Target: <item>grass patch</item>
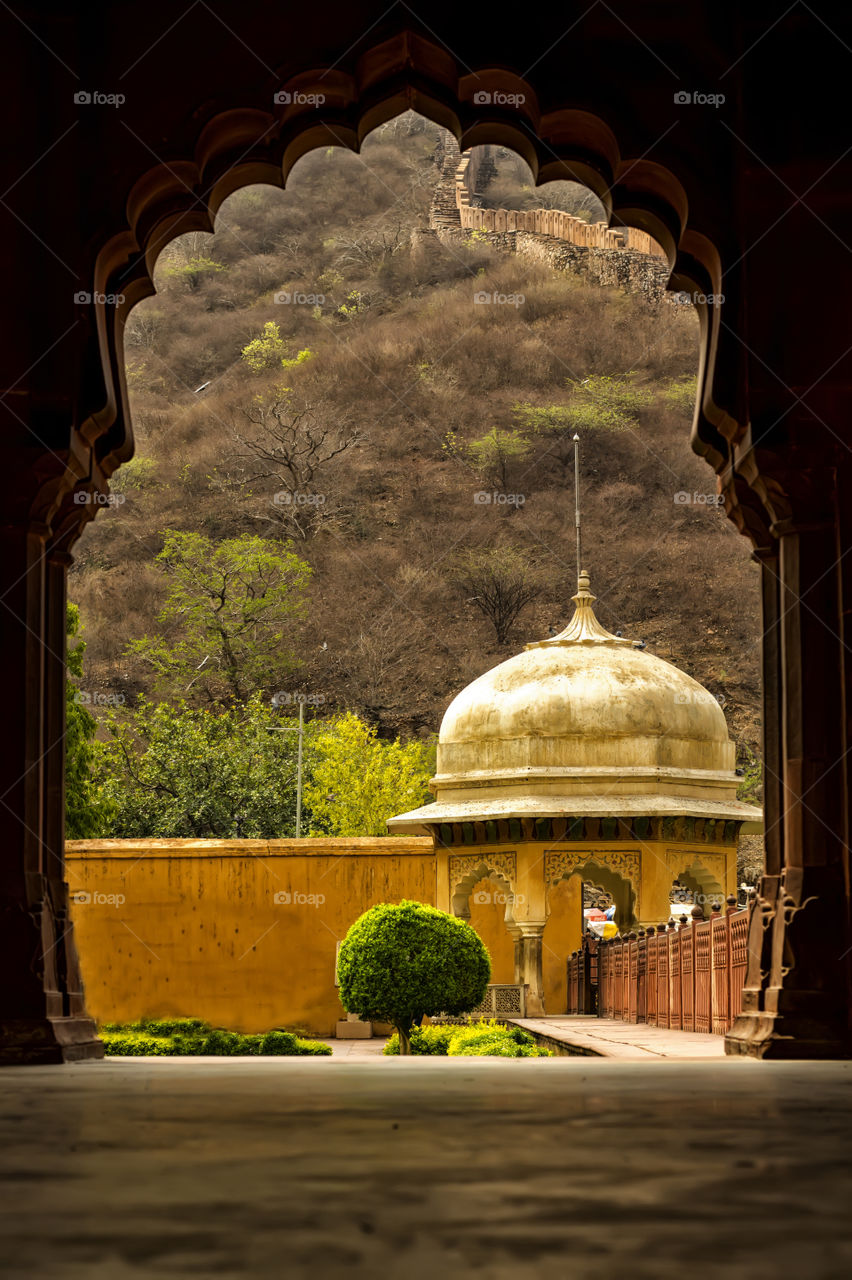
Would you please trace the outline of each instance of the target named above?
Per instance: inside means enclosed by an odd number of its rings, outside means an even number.
[[[99,1029],[99,1035],[104,1044],[106,1056],[240,1056],[244,1055],[307,1056],[326,1056],[332,1053],[331,1048],[321,1042],[300,1038],[290,1031],[274,1030],[257,1034],[246,1034],[215,1028],[200,1019],[181,1018],[168,1020],[146,1019],[124,1024],[106,1024]]]

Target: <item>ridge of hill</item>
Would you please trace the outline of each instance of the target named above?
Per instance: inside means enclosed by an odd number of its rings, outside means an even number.
[[[691,308],[666,306],[501,252],[474,233],[453,244],[422,235],[446,158],[439,128],[409,113],[370,134],[359,157],[339,148],[309,153],[297,165],[284,192],[258,186],[237,193],[223,204],[213,237],[194,233],[170,244],[156,267],[157,295],[134,308],[127,330],[127,365],[137,456],[116,475],[115,498],[79,543],[69,591],[83,613],[88,687],[126,700],[151,691],[150,673],[124,652],[131,641],[154,631],[167,584],[154,563],[166,529],[196,530],[214,539],[257,533],[274,540],[289,539],[313,568],[308,617],[297,625],[295,642],[304,664],[297,684],[323,711],[348,705],[378,725],[382,734],[433,733],[453,695],[474,677],[568,620],[575,585],[571,424],[583,408],[582,467],[584,546],[602,623],[644,640],[719,696],[745,760],[759,750],[759,574],[742,539],[715,503],[715,477],[690,450],[691,387],[697,363],[697,322]],[[263,465],[251,447],[266,431],[282,369],[277,358],[254,370],[240,353],[272,324],[286,359],[285,427],[296,440],[305,421],[339,452],[308,473]],[[467,556],[488,557],[496,547],[519,557],[535,591],[501,645],[460,570]],[[486,456],[470,447],[494,429],[524,446],[489,470]],[[515,157],[494,182],[502,200],[528,200]],[[270,692],[283,687],[271,671]]]

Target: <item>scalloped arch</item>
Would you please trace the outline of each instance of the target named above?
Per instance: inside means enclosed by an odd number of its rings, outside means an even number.
[[[561,882],[569,880],[577,874],[583,882],[587,881],[609,894],[614,902],[618,902],[620,889],[628,888],[628,911],[631,922],[636,919],[639,900],[639,884],[633,876],[618,871],[607,862],[598,857],[591,852],[586,859],[559,871],[548,879],[546,891],[547,911],[548,919],[551,913],[550,902],[551,891]]]
[[[257,182],[283,188],[294,163],[312,149],[342,145],[357,153],[370,131],[409,108],[453,132],[463,149],[484,142],[512,147],[529,163],[538,183],[566,177],[585,183],[604,203],[611,223],[645,229],[662,245],[672,269],[674,286],[707,295],[709,282],[720,279],[719,252],[705,237],[686,234],[687,194],[675,175],[659,164],[622,157],[613,128],[598,116],[572,108],[540,114],[534,89],[524,80],[503,68],[486,68],[462,76],[448,51],[410,32],[367,50],[359,61],[357,76],[327,68],[306,69],[270,91],[270,111],[238,104],[216,115],[201,128],[191,155],[172,157],[141,174],[126,197],[127,225],[108,238],[96,256],[93,285],[99,295],[121,294],[121,305],[95,304],[97,340],[102,375],[103,403],[88,410],[79,432],[94,449],[89,477],[70,467],[62,487],[66,500],[76,485],[104,488],[115,468],[132,455],[133,445],[124,373],[123,330],[133,305],[155,292],[152,276],[157,257],[171,240],[192,229],[213,232],[216,212],[230,193]],[[716,308],[699,305],[702,327],[702,397],[694,426],[709,461],[719,470],[727,456],[721,426],[709,392],[719,319]],[[505,104],[506,96],[524,97],[520,106]],[[474,100],[485,92],[488,102]]]
[[[510,924],[514,923],[514,885],[510,876],[485,855],[478,863],[454,882],[451,873],[450,894],[451,910],[454,915],[465,918],[469,915],[469,899],[474,888],[482,879],[488,879],[503,886],[506,899],[506,906],[503,923]]]

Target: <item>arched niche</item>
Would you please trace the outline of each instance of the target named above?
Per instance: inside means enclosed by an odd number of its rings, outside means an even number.
[[[554,888],[560,881],[578,876],[580,883],[587,881],[610,896],[616,908],[616,922],[622,931],[632,928],[636,922],[637,898],[637,887],[632,879],[621,874],[606,863],[590,856],[587,860],[560,867],[557,863],[549,868],[548,885],[548,917]]]
[[[451,858],[449,863],[450,885],[450,900],[452,914],[464,919],[470,918],[470,900],[475,888],[481,881],[488,881],[504,897],[505,905],[503,919],[506,926],[514,925],[514,887],[510,869],[495,860],[485,856],[481,858],[474,857],[461,860]]]
[[[491,982],[509,984],[515,982],[515,940],[507,927],[506,912],[508,897],[504,879],[489,875],[476,882],[467,898],[468,922],[476,930],[489,952],[492,967]]]
[[[723,906],[725,902],[725,890],[714,873],[699,862],[695,862],[681,870],[672,884],[681,884],[693,894],[693,904],[684,904],[685,908],[683,914],[689,915],[693,905],[700,905],[704,910],[705,915],[709,915],[711,904],[718,903]]]

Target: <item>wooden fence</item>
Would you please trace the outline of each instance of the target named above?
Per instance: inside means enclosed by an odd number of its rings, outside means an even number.
[[[725,911],[715,908],[710,919],[704,919],[701,908],[693,908],[692,918],[618,936],[605,942],[588,935],[582,947],[568,958],[568,1013],[589,1014],[672,1029],[725,1035],[741,1010],[741,995],[746,973],[749,923],[752,906],[737,910],[736,899],[730,897]]]

